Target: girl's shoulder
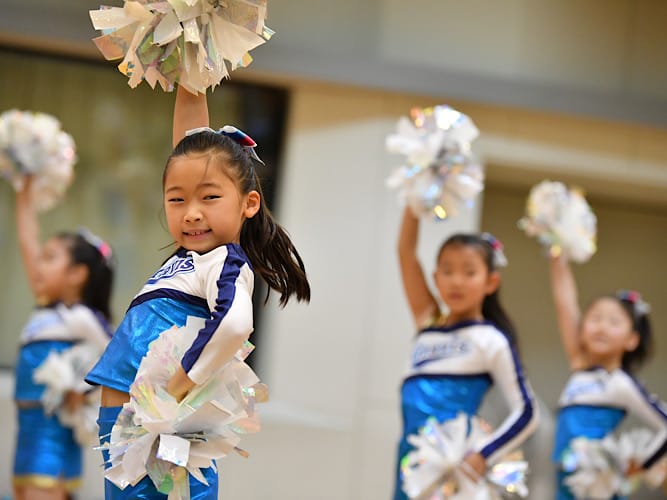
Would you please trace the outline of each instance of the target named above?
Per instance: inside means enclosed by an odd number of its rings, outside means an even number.
[[[230,260],[240,264],[245,263],[250,264],[250,262],[242,247],[236,243],[229,243],[217,247],[205,253],[198,253],[195,251],[186,251],[186,254],[191,256],[196,265],[204,265],[208,263],[218,263]]]
[[[641,392],[646,391],[643,385],[633,374],[622,368],[617,368],[610,371],[601,366],[593,365],[590,365],[570,370],[569,380],[582,379],[586,379],[594,377],[598,380],[604,380],[606,385],[615,389],[624,391]]]
[[[98,327],[102,329],[106,334],[111,335],[112,329],[110,322],[101,312],[82,303],[78,303],[70,305],[59,304],[56,309],[58,313],[66,324],[71,327],[73,326],[81,330]]]

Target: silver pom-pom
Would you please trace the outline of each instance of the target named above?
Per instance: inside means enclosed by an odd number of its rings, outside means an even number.
[[[229,71],[249,65],[252,60],[248,52],[268,40],[274,32],[264,24],[267,13],[267,0],[183,0],[177,1],[125,0],[123,7],[105,7],[89,12],[94,28],[103,31],[94,41],[101,53],[109,60],[123,59],[118,68],[128,79],[128,84],[133,88],[145,80],[153,89],[158,84],[166,91],[171,91],[177,82],[192,93],[205,93],[207,88],[214,88],[225,78],[229,78]]]
[[[32,197],[38,210],[43,211],[50,209],[61,200],[73,177],[73,165],[76,160],[75,144],[71,136],[61,129],[60,121],[48,114],[11,110],[0,114],[0,175],[8,180],[16,190],[21,190],[26,176],[32,176]]]
[[[389,135],[386,139],[386,147],[389,152],[405,155],[405,164],[394,171],[386,182],[388,187],[399,190],[399,199],[408,205],[416,216],[430,216],[440,220],[457,214],[462,206],[471,206],[475,198],[483,189],[484,176],[482,167],[473,156],[471,149],[471,143],[480,133],[469,117],[447,106],[437,106],[432,108],[414,108],[411,112],[411,119],[403,117],[399,120],[396,133]]]
[[[519,222],[519,227],[525,231],[528,236],[535,237],[554,256],[562,254],[570,260],[577,262],[586,262],[597,250],[596,241],[597,219],[580,191],[575,189],[569,189],[563,184],[559,182],[544,181],[532,188],[526,206],[526,215]]]

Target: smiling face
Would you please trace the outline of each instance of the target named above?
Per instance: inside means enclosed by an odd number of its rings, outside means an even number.
[[[169,231],[177,245],[189,250],[203,253],[225,244],[239,242],[241,229],[246,218],[253,217],[259,208],[259,195],[255,190],[246,195],[242,194],[233,180],[226,172],[220,161],[208,154],[175,156],[170,161],[165,175],[164,186],[164,204]]]
[[[639,336],[633,329],[632,320],[621,304],[615,298],[603,297],[594,302],[588,309],[583,318],[581,332],[581,342],[591,362],[597,365],[613,368],[620,367],[624,353],[632,351],[638,346]]]
[[[472,245],[452,244],[444,247],[439,256],[437,268],[434,274],[435,283],[441,297],[446,304],[450,312],[449,317],[451,321],[476,320],[482,319],[482,304],[486,296],[492,293],[498,288],[500,279],[498,273],[494,272],[490,273],[479,249]]]

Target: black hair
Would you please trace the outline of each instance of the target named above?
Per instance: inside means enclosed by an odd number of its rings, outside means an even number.
[[[500,286],[492,293],[485,296],[482,305],[482,315],[486,320],[490,321],[500,330],[505,334],[512,346],[517,347],[517,333],[513,323],[503,308],[500,301],[499,294]],[[494,259],[494,250],[491,243],[477,234],[465,233],[458,233],[449,237],[441,246],[437,256],[438,262],[442,253],[446,248],[454,246],[464,246],[471,247],[477,250],[481,256],[486,266],[489,273],[497,271]]]
[[[623,369],[629,373],[633,373],[640,369],[653,353],[654,343],[649,315],[648,312],[637,311],[636,302],[628,297],[608,294],[600,297],[591,303],[590,307],[601,299],[611,299],[619,304],[631,322],[633,330],[638,334],[639,340],[637,347],[632,351],[626,351],[623,355],[621,365]]]
[[[251,218],[245,220],[241,229],[240,244],[247,255],[253,268],[269,286],[280,294],[279,304],[285,306],[292,294],[300,301],[310,301],[310,286],[307,278],[303,261],[287,233],[274,219],[269,209],[265,205],[259,178],[256,172],[256,162],[244,148],[232,139],[222,134],[211,131],[203,131],[185,137],[176,146],[167,161],[163,175],[163,185],[166,178],[168,168],[173,158],[191,154],[210,154],[210,161],[218,160],[217,164],[223,166],[234,181],[242,194],[247,194],[253,190],[258,192],[261,198],[259,211]],[[265,303],[268,299],[268,289]]]
[[[88,270],[88,277],[83,287],[81,295],[81,302],[92,309],[97,311],[103,315],[107,321],[111,321],[111,313],[110,302],[114,275],[112,263],[101,252],[98,248],[91,243],[81,233],[67,232],[60,232],[54,236],[67,244],[72,264],[76,265],[81,264],[86,266]]]

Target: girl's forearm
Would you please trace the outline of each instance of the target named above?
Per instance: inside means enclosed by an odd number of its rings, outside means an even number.
[[[582,353],[579,338],[579,326],[581,315],[578,303],[578,293],[575,279],[569,264],[563,256],[551,257],[550,267],[552,295],[554,303],[561,340],[572,368],[578,367],[582,360]]]
[[[16,193],[15,214],[17,235],[22,258],[30,286],[34,290],[36,279],[36,267],[40,252],[39,233],[39,222],[32,198],[31,191],[31,178],[27,177],[24,181],[24,187]]]
[[[419,220],[412,212],[409,207],[406,207],[404,211],[398,241],[398,251],[400,256],[416,255],[417,251],[417,246],[419,234]]]
[[[196,128],[209,126],[209,118],[206,94],[200,94],[196,95],[192,94],[182,87],[178,86],[176,93],[173,121],[173,148],[185,137],[186,131]]]

